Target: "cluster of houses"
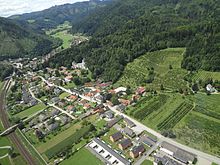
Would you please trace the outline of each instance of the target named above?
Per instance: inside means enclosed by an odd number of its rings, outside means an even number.
[[[71,122],[71,118],[64,114],[61,114],[59,110],[51,107],[51,108],[45,110],[35,117],[29,121],[29,127],[24,129],[23,131],[26,132],[33,130],[34,130],[35,134],[38,139],[42,139],[46,136],[52,132],[57,130],[63,126]]]

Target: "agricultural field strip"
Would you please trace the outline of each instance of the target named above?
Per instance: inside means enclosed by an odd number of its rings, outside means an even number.
[[[185,102],[184,102],[171,114],[162,122],[157,125],[157,126],[159,130],[164,129],[168,129],[172,128],[187,114],[192,110],[193,107],[194,109],[193,105]]]

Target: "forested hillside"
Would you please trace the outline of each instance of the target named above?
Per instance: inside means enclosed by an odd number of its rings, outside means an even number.
[[[186,53],[182,62],[182,67],[192,70],[201,69],[216,71],[220,71],[219,50],[219,37],[220,33],[219,28],[220,20],[219,22],[220,1],[216,0],[197,0],[193,1],[189,0],[120,0],[96,11],[79,22],[73,25],[73,31],[86,33],[92,35],[92,39],[88,42],[62,52],[50,61],[49,65],[69,65],[72,60],[80,61],[82,58],[86,58],[86,62],[89,68],[94,74],[95,77],[100,76],[105,80],[110,80],[117,81],[127,63],[144,54],[145,52],[158,50],[170,47],[186,47]]]
[[[55,6],[45,10],[37,12],[30,13],[19,15],[14,15],[9,18],[14,19],[18,21],[24,21],[28,23],[32,28],[39,30],[44,29],[48,30],[49,29],[54,28],[61,24],[62,24],[66,21],[74,23],[78,22],[80,20],[91,13],[94,9],[98,8],[103,7],[111,2],[111,0],[101,0],[103,1],[97,0],[89,0],[91,1],[80,2],[72,4],[66,4],[58,6]]]
[[[53,48],[58,47],[61,43],[61,41],[54,39],[42,34],[37,34],[27,27],[23,27],[12,20],[0,17],[0,60],[4,60],[4,59],[21,57],[28,56],[30,57],[43,55],[51,51]]]

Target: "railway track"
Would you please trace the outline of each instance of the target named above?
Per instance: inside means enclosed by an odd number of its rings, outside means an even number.
[[[37,165],[35,161],[29,152],[25,147],[19,138],[16,134],[17,133],[13,132],[7,136],[10,138],[10,139],[14,144],[18,150],[19,152],[23,157],[26,161],[28,165]],[[3,88],[0,92],[0,114],[1,120],[5,129],[9,128],[10,127],[10,123],[8,117],[8,116],[5,110],[5,97],[10,85],[10,80],[7,80]]]

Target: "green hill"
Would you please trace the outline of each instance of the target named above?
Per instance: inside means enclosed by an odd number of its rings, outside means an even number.
[[[220,1],[216,0],[198,0],[194,1],[188,0],[150,0],[146,1],[140,0],[118,0],[107,6],[95,11],[94,13],[86,17],[82,20],[73,25],[73,32],[80,32],[92,35],[92,39],[88,42],[77,47],[72,48],[61,53],[52,60],[50,64],[70,65],[70,61],[74,60],[79,61],[84,57],[89,68],[93,73],[95,77],[100,77],[106,80],[112,80],[114,83],[120,77],[127,63],[148,52],[159,50],[171,47],[186,47],[186,52],[182,61],[182,67],[188,70],[195,70],[202,69],[210,71],[220,71],[219,64],[219,36],[220,32],[219,25],[219,16],[218,12],[220,7]]]
[[[59,25],[64,23],[66,21],[70,22],[75,23],[79,21],[86,16],[92,13],[93,10],[99,8],[103,7],[111,2],[111,0],[89,0],[91,1],[79,2],[72,4],[66,4],[52,7],[48,9],[46,9],[42,11],[35,12],[19,15],[15,15],[10,17],[10,18],[18,21],[27,22],[32,28],[40,30],[43,29],[49,30],[47,29],[55,28]]]
[[[1,39],[0,46],[0,60],[4,60],[4,59],[20,57],[28,56],[30,57],[43,55],[49,52],[55,47],[59,46],[60,45],[60,41],[49,37],[43,34],[38,33],[34,32],[31,28],[21,25],[12,20],[0,17],[0,41]]]

